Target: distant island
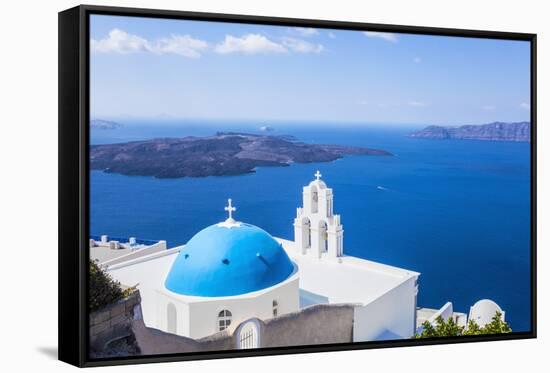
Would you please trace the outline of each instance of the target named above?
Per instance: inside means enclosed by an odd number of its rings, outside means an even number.
[[[116,129],[123,127],[121,123],[110,121],[98,119],[94,119],[90,121],[90,128],[93,129],[109,130]]]
[[[477,125],[465,125],[458,127],[448,127],[433,125],[427,127],[421,130],[408,135],[413,138],[438,139],[457,139],[474,140],[497,141],[505,141],[530,142],[530,122],[516,122],[512,123],[498,122],[492,123]]]
[[[238,175],[253,172],[257,166],[287,166],[293,163],[327,162],[336,160],[346,155],[367,155],[392,156],[389,152],[382,150],[348,146],[334,145],[308,144],[296,141],[292,136],[275,136],[219,132],[215,136],[203,137],[164,138],[116,144],[94,145],[90,146],[90,164],[92,169],[98,169],[110,173],[117,173],[127,175],[152,176],[160,178],[202,177],[211,176]]]

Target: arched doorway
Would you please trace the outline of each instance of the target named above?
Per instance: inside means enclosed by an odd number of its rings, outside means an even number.
[[[245,323],[240,329],[238,336],[238,343],[239,349],[250,349],[259,347],[259,332],[257,322],[250,320]]]
[[[328,251],[328,241],[327,224],[324,220],[319,222],[318,237],[319,251],[320,253],[324,253]]]
[[[175,306],[173,303],[169,303],[167,307],[167,331],[170,333],[176,334],[177,332],[177,311]]]

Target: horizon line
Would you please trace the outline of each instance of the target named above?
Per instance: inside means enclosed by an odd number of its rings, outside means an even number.
[[[147,121],[152,120],[164,122],[175,122],[179,121],[184,122],[194,121],[213,122],[227,122],[233,124],[236,122],[242,122],[242,124],[251,124],[255,123],[259,126],[268,126],[269,128],[270,123],[277,124],[303,123],[334,124],[367,125],[418,126],[444,126],[448,127],[470,125],[480,125],[496,123],[520,123],[524,122],[531,123],[531,119],[515,120],[495,120],[479,122],[463,122],[459,124],[452,124],[443,121],[439,122],[406,122],[357,120],[319,119],[273,119],[251,118],[231,118],[227,119],[217,118],[191,117],[180,117],[168,115],[140,116],[106,115],[90,115],[89,120],[122,121]]]

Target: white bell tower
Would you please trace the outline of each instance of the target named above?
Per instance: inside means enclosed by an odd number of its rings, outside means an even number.
[[[340,215],[334,215],[333,210],[333,192],[321,179],[321,174],[318,170],[314,175],[316,179],[303,188],[303,207],[298,207],[296,217],[294,221],[295,237],[295,243],[298,250],[302,255],[310,255],[319,258],[337,258],[343,256],[343,227],[340,220]]]

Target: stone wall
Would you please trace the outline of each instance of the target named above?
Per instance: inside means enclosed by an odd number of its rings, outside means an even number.
[[[90,314],[90,352],[93,357],[127,356],[136,354],[145,355],[233,350],[238,348],[238,327],[248,321],[224,331],[197,340],[168,333],[146,326],[142,319],[139,290],[129,297]],[[319,304],[291,313],[263,321],[255,318],[260,334],[260,347],[276,347],[353,342],[354,304]]]
[[[304,345],[342,343],[348,343],[353,341],[354,304],[319,304],[303,309],[299,311],[264,321],[260,321],[261,325],[260,336],[261,334],[261,347],[274,347]]]
[[[302,310],[264,321],[256,319],[260,330],[260,347],[273,347],[353,342],[353,318],[355,304],[324,304],[312,306]],[[146,327],[142,319],[138,317],[132,321],[132,332],[140,351],[144,355],[230,350],[238,348],[237,342],[238,336],[232,333],[239,330],[239,325],[235,325],[230,331],[226,330],[204,338],[196,340],[164,332],[157,329]]]
[[[232,336],[226,331],[220,332],[205,338],[196,340],[189,338],[169,333],[156,329],[145,326],[143,319],[133,320],[132,331],[141,355],[167,354],[212,351],[220,351],[234,349],[235,347]]]
[[[141,299],[139,291],[136,291],[127,298],[114,303],[90,314],[89,321],[89,334],[90,352],[96,355],[100,355],[109,348],[109,344],[115,341],[130,337],[132,340],[132,322],[136,312],[140,313],[140,305]]]

